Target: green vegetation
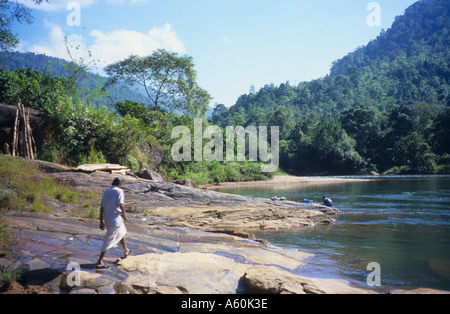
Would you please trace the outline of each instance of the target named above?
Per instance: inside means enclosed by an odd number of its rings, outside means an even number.
[[[0,267],[0,287],[3,286],[3,287],[7,286],[13,282],[15,282],[19,281],[22,277],[22,271],[19,269],[11,269],[6,267],[2,267],[1,269]]]
[[[100,107],[104,105],[108,106],[115,102],[123,102],[127,100],[137,101],[143,103],[148,103],[148,97],[142,94],[128,85],[120,84],[105,86],[107,79],[89,71],[89,66],[78,66],[75,61],[69,62],[63,59],[52,57],[31,52],[24,53],[16,52],[0,52],[0,69],[6,70],[9,75],[13,75],[13,78],[5,81],[11,81],[15,85],[14,71],[21,69],[21,71],[31,71],[29,67],[36,71],[34,75],[25,75],[37,79],[37,82],[26,83],[30,86],[35,86],[40,85],[45,88],[45,83],[41,85],[41,77],[45,77],[53,79],[62,78],[67,80],[68,89],[76,88],[73,92],[85,102],[90,102],[93,106]],[[27,104],[32,100],[34,94],[21,93],[22,101]],[[42,94],[43,90],[34,89],[34,93]],[[11,89],[15,94],[20,92],[16,89]],[[27,84],[21,83],[22,87]],[[65,43],[70,47],[70,43]],[[55,92],[61,93],[57,89]]]
[[[264,180],[272,178],[274,173],[261,173],[261,164],[257,163],[247,162],[232,163],[213,161],[191,162],[174,162],[171,156],[171,149],[176,140],[171,138],[171,130],[177,126],[183,125],[189,127],[193,135],[194,131],[194,120],[195,116],[189,115],[182,115],[163,110],[155,110],[137,102],[128,101],[124,103],[116,103],[115,107],[119,115],[136,119],[141,123],[140,125],[148,130],[152,135],[151,145],[160,149],[162,157],[161,162],[157,170],[170,178],[187,178],[195,180],[197,183],[202,185],[211,183],[245,181]],[[210,124],[204,119],[203,127],[205,128]]]
[[[68,66],[65,74],[61,76],[52,76],[48,70],[42,72],[32,69],[18,69],[14,71],[0,70],[0,101],[13,104],[20,100],[24,104],[38,110],[40,115],[48,121],[47,135],[42,147],[38,149],[38,159],[74,166],[85,163],[109,162],[122,164],[137,172],[143,167],[150,168],[164,174],[169,178],[191,178],[202,184],[225,181],[245,181],[272,177],[260,173],[257,166],[247,163],[232,166],[221,163],[204,161],[198,164],[180,163],[174,162],[171,157],[171,149],[175,141],[171,137],[171,130],[177,126],[183,125],[193,130],[195,117],[203,117],[205,129],[211,124],[204,118],[210,98],[209,94],[198,86],[192,58],[157,50],[151,56],[144,58],[132,57],[108,66],[106,71],[111,75],[106,86],[94,88],[92,92],[75,92],[88,86],[74,77],[84,77],[79,71],[87,71],[85,67]],[[147,92],[148,99],[146,103],[129,100],[112,102],[104,89],[122,82],[132,83],[144,87]],[[85,98],[86,93],[96,95],[95,99]],[[21,59],[15,52],[10,60]],[[99,100],[103,100],[103,106],[94,105]],[[42,207],[37,203],[36,208]]]
[[[449,147],[450,87],[450,25],[448,0],[421,0],[407,9],[404,16],[397,17],[391,28],[381,33],[379,37],[334,63],[329,76],[293,86],[288,82],[279,86],[267,85],[256,92],[253,87],[248,95],[241,96],[235,105],[229,109],[220,104],[216,106],[210,121],[221,126],[240,124],[245,125],[281,125],[281,168],[300,174],[349,174],[372,171],[394,173],[447,173],[450,166],[448,162]]]
[[[20,42],[16,35],[12,31],[12,27],[15,22],[21,23],[25,22],[30,25],[32,21],[31,9],[27,8],[24,4],[19,3],[15,1],[1,0],[0,3],[0,51],[6,51],[17,46]],[[42,0],[32,0],[33,3],[38,5],[42,3]]]
[[[202,184],[226,181],[242,181],[268,179],[274,174],[261,174],[259,165],[254,163],[190,162],[175,162],[171,156],[171,148],[175,141],[171,136],[171,130],[177,126],[186,126],[193,132],[194,118],[203,118],[203,129],[214,123],[225,130],[226,126],[280,126],[280,166],[284,171],[300,174],[353,174],[373,171],[391,173],[448,173],[450,168],[449,133],[450,103],[449,84],[450,77],[449,8],[445,0],[421,0],[407,9],[405,15],[397,18],[390,29],[381,33],[379,37],[334,63],[329,76],[293,86],[288,82],[279,86],[267,85],[257,92],[253,87],[248,95],[242,95],[231,109],[217,103],[211,118],[205,117],[210,95],[198,85],[192,57],[160,50],[147,57],[134,56],[107,66],[108,79],[90,76],[88,66],[78,65],[73,61],[66,64],[34,54],[2,53],[0,57],[5,59],[0,72],[0,101],[13,104],[19,101],[35,109],[48,121],[47,137],[37,153],[40,159],[74,166],[84,163],[108,162],[124,164],[135,172],[145,167],[166,175],[169,179],[190,178]],[[141,98],[113,99],[106,90],[125,85],[145,91]],[[5,207],[13,207],[25,198],[3,190],[1,200]],[[45,210],[45,201],[29,196],[28,203],[33,204],[35,210]],[[32,65],[35,69],[16,68]],[[18,196],[19,201],[10,201]]]
[[[157,49],[152,55],[145,57],[131,56],[126,59],[110,65],[105,68],[106,73],[110,76],[106,86],[123,81],[133,86],[135,85],[143,87],[150,101],[153,110],[158,110],[162,108],[179,111],[189,115],[204,116],[207,110],[211,97],[207,92],[199,87],[196,81],[196,71],[194,70],[193,57],[179,56],[175,53],[170,53],[161,49]]]
[[[98,207],[98,204],[93,204],[94,202],[98,203],[99,197],[92,192],[73,189],[49,177],[34,163],[8,156],[0,155],[0,210],[19,211],[46,212],[53,212],[53,208],[48,203],[50,200],[55,199],[62,203],[73,204],[82,204],[88,212],[92,207]]]
[[[245,162],[221,162],[213,161],[211,162],[192,162],[186,163],[185,167],[181,169],[177,168],[170,169],[169,176],[174,177],[188,178],[192,179],[201,185],[212,184],[216,184],[222,182],[234,182],[257,181],[263,181],[272,178],[274,174],[272,173],[261,173],[261,164],[247,161]]]

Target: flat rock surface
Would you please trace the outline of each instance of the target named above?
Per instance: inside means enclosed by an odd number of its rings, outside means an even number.
[[[273,279],[282,275],[279,280],[289,279],[292,285],[301,287],[313,281],[297,275],[305,264],[303,258],[308,255],[297,250],[276,247],[269,244],[227,234],[206,232],[189,228],[157,227],[137,222],[127,223],[127,244],[133,253],[127,259],[119,259],[123,255],[120,246],[108,251],[105,262],[111,268],[104,270],[96,270],[95,266],[104,235],[98,228],[98,221],[89,219],[63,218],[47,214],[22,213],[8,216],[8,220],[15,234],[18,245],[10,257],[2,260],[3,265],[24,270],[26,284],[41,286],[54,293],[152,293],[225,294],[246,293],[254,291],[254,283],[248,284],[251,276],[268,281],[267,286],[273,285]],[[343,281],[332,280],[323,287],[313,283],[314,289],[287,290],[291,293],[322,293],[329,291],[331,281],[337,288],[331,292],[348,293],[366,293],[366,290],[353,288]],[[280,293],[285,291],[268,288],[264,293]]]

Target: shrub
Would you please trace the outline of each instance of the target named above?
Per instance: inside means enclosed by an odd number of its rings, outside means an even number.
[[[11,284],[13,282],[18,281],[21,279],[22,275],[22,271],[19,269],[12,269],[5,267],[1,268],[0,269],[0,283],[2,283],[2,286],[7,286]]]

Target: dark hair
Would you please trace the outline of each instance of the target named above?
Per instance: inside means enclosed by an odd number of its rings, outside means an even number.
[[[113,186],[117,186],[123,183],[123,180],[119,178],[118,178],[114,179],[114,180],[112,184]]]

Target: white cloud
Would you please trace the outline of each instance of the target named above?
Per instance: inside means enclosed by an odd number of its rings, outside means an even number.
[[[21,51],[30,51],[70,60],[65,42],[65,36],[70,46],[71,55],[75,61],[83,60],[87,63],[98,59],[97,66],[101,68],[107,65],[123,59],[131,55],[147,56],[157,49],[164,49],[172,52],[185,53],[186,51],[183,43],[176,33],[168,23],[160,27],[155,27],[146,33],[129,30],[117,30],[109,32],[105,32],[98,30],[94,30],[89,33],[89,37],[85,38],[81,35],[75,34],[66,36],[61,26],[50,23],[46,23],[49,34],[43,43],[31,45],[22,42]],[[84,44],[88,41],[92,43],[88,45]],[[88,56],[90,52],[93,56]]]
[[[51,56],[65,59],[69,59],[69,56],[67,52],[66,41],[65,39],[66,37],[63,30],[60,26],[50,23],[46,22],[45,25],[49,32],[48,38],[42,43],[36,44],[29,46],[25,43],[22,47],[22,50],[30,51]],[[81,58],[86,58],[88,55],[87,49],[84,45],[84,41],[82,35],[73,34],[68,36],[67,37],[67,42],[70,44],[72,57],[76,60],[78,60]]]
[[[229,36],[225,35],[224,35],[223,39],[225,43],[232,44],[234,44],[234,42]]]
[[[94,44],[90,48],[93,54],[107,64],[112,63],[125,58],[132,54],[142,56],[149,55],[157,49],[165,49],[173,52],[184,53],[185,49],[183,43],[170,25],[167,23],[161,27],[156,27],[145,33],[127,30],[117,30],[107,33],[97,30],[91,31],[90,36],[94,38]]]

